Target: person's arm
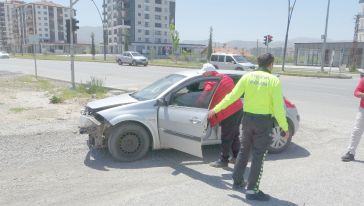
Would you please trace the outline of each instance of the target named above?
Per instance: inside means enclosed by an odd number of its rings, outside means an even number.
[[[241,97],[245,91],[245,80],[244,75],[239,81],[232,91],[224,97],[225,98],[212,109],[215,114],[228,107],[229,106]]]
[[[362,78],[358,84],[354,92],[354,96],[355,96],[359,98],[364,98],[364,78]]]
[[[209,94],[213,91],[214,87],[216,84],[216,82],[205,82],[204,87],[204,88],[201,94],[198,98],[197,100],[197,104],[200,106],[204,105],[205,103],[208,99]]]
[[[279,81],[278,79],[273,88],[272,99],[273,97],[273,115],[276,119],[280,127],[286,132],[288,132],[288,125],[286,117],[286,113],[285,111],[283,99],[282,88],[280,80]]]

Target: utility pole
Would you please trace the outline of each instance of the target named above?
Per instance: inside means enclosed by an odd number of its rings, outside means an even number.
[[[256,49],[256,55],[257,59],[259,55],[259,47],[258,43],[259,45],[259,41],[257,38]]]
[[[291,0],[288,0],[288,19],[286,32],[285,39],[285,43],[284,47],[283,56],[282,71],[284,71],[286,57],[287,49],[288,40],[288,36],[290,25],[291,20],[294,9],[296,2],[296,0],[294,0],[294,2],[292,6],[291,5]]]
[[[106,50],[107,38],[106,34],[107,34],[106,25],[107,21],[106,23],[106,13],[107,15],[106,9],[106,5],[105,0],[103,0],[103,18],[100,11],[98,7],[94,1],[95,0],[91,0],[94,5],[96,8],[100,17],[102,23],[103,31],[103,39],[104,61],[106,61]]]
[[[326,19],[325,33],[323,37],[324,37],[323,45],[322,47],[321,64],[321,72],[324,72],[325,60],[326,48],[327,34],[328,26],[329,14],[330,4],[330,0],[328,0],[327,12]]]
[[[74,63],[74,41],[73,24],[73,20],[74,16],[73,7],[79,0],[70,0],[70,35],[70,52],[71,70],[71,76],[72,88],[74,89],[76,88],[75,83]]]

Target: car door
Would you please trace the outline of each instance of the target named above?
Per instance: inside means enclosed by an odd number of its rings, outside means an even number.
[[[236,65],[236,63],[234,59],[230,56],[226,56],[225,61],[225,68],[228,69],[235,69]]]
[[[166,97],[166,103],[164,106],[160,106],[158,112],[158,120],[160,140],[162,148],[172,148],[195,156],[202,157],[202,152],[201,145],[202,141],[211,135],[211,128],[208,123],[207,116],[209,104],[219,82],[219,78],[215,77],[211,77],[207,78],[199,78],[184,84],[177,88]],[[213,85],[209,90],[205,89],[207,84]]]
[[[218,60],[217,65],[219,69],[225,70],[226,69],[225,60],[225,55],[218,55]]]

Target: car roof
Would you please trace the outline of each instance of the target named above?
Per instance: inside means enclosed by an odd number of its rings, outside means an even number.
[[[188,77],[192,77],[199,76],[201,75],[200,70],[194,70],[190,69],[192,70],[186,70],[174,73],[177,74],[178,74]],[[247,73],[249,72],[245,71],[231,70],[230,70],[217,70],[218,73],[229,75],[238,75],[242,76]]]
[[[243,56],[240,54],[226,53],[213,53],[210,55],[222,55],[235,56]]]

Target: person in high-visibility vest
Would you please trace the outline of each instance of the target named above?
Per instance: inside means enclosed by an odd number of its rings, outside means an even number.
[[[251,149],[252,151],[252,161],[247,185],[246,198],[250,200],[268,201],[271,197],[259,190],[259,185],[263,170],[263,163],[269,146],[272,140],[270,134],[272,130],[275,118],[281,128],[285,133],[285,139],[289,139],[288,125],[284,106],[281,83],[278,77],[271,74],[273,67],[274,57],[271,53],[267,53],[258,57],[258,61],[259,67],[257,71],[251,72],[244,75],[239,81],[231,92],[218,104],[208,112],[208,118],[212,118],[216,114],[231,104],[244,95],[244,107],[243,105],[244,115],[242,124],[243,126],[243,135],[240,150],[234,168],[233,177],[234,183],[233,188],[245,187],[243,175],[248,162]]]

